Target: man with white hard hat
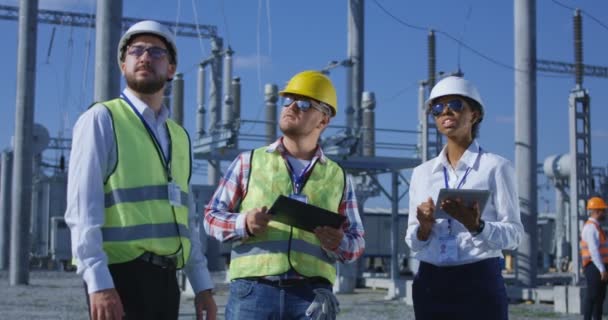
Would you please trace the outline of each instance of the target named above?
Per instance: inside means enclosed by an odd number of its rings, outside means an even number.
[[[177,63],[177,49],[172,32],[160,23],[148,20],[135,23],[120,39],[117,52],[118,63],[128,85],[117,99],[93,104],[78,120],[74,128],[68,180],[68,199],[65,219],[71,230],[72,250],[78,272],[84,279],[91,319],[178,319],[180,292],[175,270],[184,268],[195,293],[196,319],[216,319],[217,308],[211,292],[213,286],[201,248],[198,227],[195,223],[193,201],[190,191],[191,162],[190,143],[187,131],[169,118],[169,110],[163,103],[164,86],[175,75]]]

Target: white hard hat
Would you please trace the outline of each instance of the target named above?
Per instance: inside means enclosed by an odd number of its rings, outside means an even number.
[[[484,105],[480,95],[476,87],[469,81],[461,77],[453,76],[448,76],[437,83],[432,89],[429,97],[426,102],[427,107],[436,99],[444,96],[453,95],[457,95],[469,98],[478,103],[481,108],[482,117],[484,112]]]
[[[169,28],[155,21],[149,20],[145,20],[136,23],[128,29],[119,41],[117,53],[118,63],[120,67],[123,52],[130,39],[135,36],[141,34],[152,34],[164,39],[164,40],[168,46],[169,52],[172,56],[174,62],[177,66],[177,48],[174,39],[173,34]]]

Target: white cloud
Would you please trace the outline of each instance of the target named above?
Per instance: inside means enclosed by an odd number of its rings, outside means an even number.
[[[510,124],[514,124],[514,116],[500,115],[496,116],[495,115],[495,120],[497,123]]]
[[[235,68],[246,69],[257,68],[259,64],[261,68],[262,67],[266,67],[271,65],[271,60],[269,56],[260,56],[254,55],[244,56],[240,56],[236,55],[234,60],[234,64]]]

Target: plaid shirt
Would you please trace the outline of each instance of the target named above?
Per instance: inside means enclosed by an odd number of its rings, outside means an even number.
[[[245,227],[245,215],[237,212],[240,204],[247,192],[250,165],[251,151],[240,154],[231,164],[209,203],[205,208],[204,217],[204,226],[207,234],[223,242],[244,239],[248,237]],[[357,202],[351,179],[347,176],[343,198],[338,209],[338,213],[347,217],[346,223],[343,225],[344,239],[335,251],[326,251],[328,255],[342,262],[352,262],[362,255],[365,246],[363,226],[359,215]],[[282,143],[282,137],[268,147],[265,152],[279,152],[285,160],[287,166],[287,152]],[[325,164],[327,159],[319,146],[310,163],[318,161],[321,165]],[[314,168],[311,164],[308,168]]]

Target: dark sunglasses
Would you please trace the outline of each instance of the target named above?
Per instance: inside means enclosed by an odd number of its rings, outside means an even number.
[[[283,97],[282,102],[282,106],[284,107],[288,107],[295,103],[297,107],[298,107],[300,111],[304,112],[308,111],[312,106],[313,108],[313,104],[310,100],[300,99],[296,99],[289,97]]]
[[[460,112],[462,111],[464,107],[464,103],[459,99],[454,99],[444,103],[437,103],[431,106],[430,111],[431,114],[436,117],[437,116],[441,115],[444,111],[445,107],[447,107],[451,110],[455,112]]]
[[[164,57],[168,54],[168,50],[163,48],[154,46],[152,47],[147,47],[136,45],[132,46],[129,46],[127,50],[127,54],[132,55],[130,56],[140,57],[146,52],[148,52],[148,54],[151,58],[156,59],[160,59]]]

